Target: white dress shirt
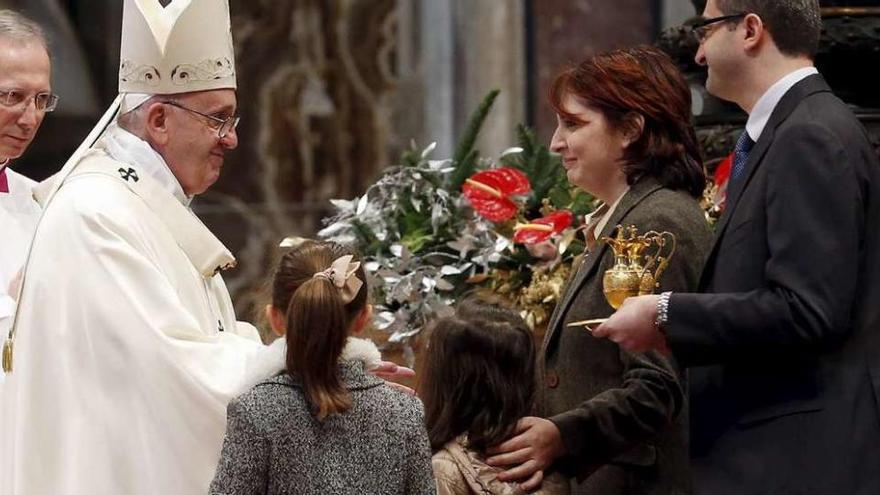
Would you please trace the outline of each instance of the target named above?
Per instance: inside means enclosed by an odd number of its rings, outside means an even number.
[[[807,77],[819,73],[815,67],[806,67],[792,72],[782,78],[772,85],[761,97],[755,105],[750,113],[746,126],[746,130],[750,138],[756,143],[759,139],[774,109],[785,94],[796,84]]]

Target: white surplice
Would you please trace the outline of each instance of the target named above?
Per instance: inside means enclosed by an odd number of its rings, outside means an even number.
[[[9,193],[0,193],[0,339],[5,338],[11,325],[16,306],[17,288],[17,281],[41,211],[39,206],[33,198],[32,193],[35,182],[7,168],[5,168],[9,189]],[[0,372],[0,385],[5,380]],[[2,390],[0,390],[0,400],[2,400]]]
[[[213,476],[224,436],[227,401],[283,367],[283,341],[264,347],[252,325],[236,322],[229,294],[218,272],[234,258],[187,207],[187,201],[161,158],[135,137],[114,126],[99,145],[82,159],[47,205],[37,229],[24,279],[17,321],[13,372],[6,377],[6,423],[1,444],[6,474],[0,476],[0,494],[19,495],[204,494]]]

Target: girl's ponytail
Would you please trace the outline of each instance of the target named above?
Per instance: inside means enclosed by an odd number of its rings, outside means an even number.
[[[344,412],[351,407],[351,397],[338,376],[338,361],[345,346],[352,321],[366,308],[367,288],[363,287],[364,273],[358,262],[351,262],[353,255],[335,243],[308,242],[287,253],[282,259],[273,283],[273,306],[277,309],[286,308],[287,371],[301,382],[305,394],[319,422],[332,414]]]

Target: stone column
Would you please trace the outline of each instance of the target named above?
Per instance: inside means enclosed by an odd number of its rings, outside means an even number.
[[[457,20],[455,28],[456,52],[456,94],[455,105],[456,139],[460,136],[471,113],[489,91],[496,88],[501,90],[478,140],[477,147],[484,156],[495,156],[506,148],[514,144],[516,124],[525,123],[526,91],[526,67],[525,6],[521,0],[456,0]]]
[[[433,141],[437,143],[435,154],[439,157],[450,157],[454,149],[456,131],[455,110],[456,73],[454,32],[455,28],[454,0],[422,0],[417,3],[421,14],[418,19],[419,45],[413,51],[418,71],[413,73],[417,89],[415,93],[421,97],[421,112],[415,112],[415,117],[423,123],[422,127],[408,127],[415,132],[409,139],[418,139],[423,147]],[[406,139],[404,127],[399,126],[401,141]]]
[[[492,156],[513,144],[515,126],[525,121],[526,96],[526,75],[525,8],[523,0],[399,0],[400,26],[416,25],[419,33],[417,38],[399,37],[398,53],[411,53],[414,61],[412,73],[401,72],[396,93],[394,132],[390,143],[395,150],[401,150],[413,140],[422,147],[436,141],[435,158],[450,157],[471,113],[491,89],[502,89],[481,132],[478,147],[484,156]]]
[[[688,19],[698,14],[693,3],[688,0],[663,0],[662,15],[662,28],[665,29],[671,27],[680,25]]]

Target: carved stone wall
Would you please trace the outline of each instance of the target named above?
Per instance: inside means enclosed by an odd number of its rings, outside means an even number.
[[[378,171],[394,162],[411,141],[423,146],[439,140],[436,158],[448,157],[472,110],[488,91],[499,86],[503,91],[478,143],[484,153],[496,153],[512,144],[515,125],[525,120],[525,52],[523,6],[519,0],[305,0],[294,2],[231,0],[237,64],[239,105],[243,119],[239,128],[240,148],[229,158],[220,182],[198,201],[196,211],[240,259],[240,267],[227,278],[240,314],[255,303],[256,289],[268,274],[279,239],[289,235],[312,236],[321,226],[319,220],[328,213],[329,198],[351,198],[362,193]]]
[[[385,144],[391,132],[391,99],[395,85],[396,0],[306,0],[293,2],[231,0],[230,5],[236,50],[239,106],[242,119],[239,129],[239,148],[228,159],[219,183],[198,200],[195,210],[240,259],[239,268],[229,275],[228,282],[239,312],[252,305],[258,287],[269,273],[279,240],[288,235],[313,235],[327,211],[329,198],[355,196],[389,159]]]
[[[556,74],[568,65],[577,63],[595,53],[621,47],[653,42],[660,28],[661,17],[660,2],[653,0],[576,0],[532,0],[531,7],[533,67],[529,76],[533,78],[532,107],[533,122],[540,139],[548,143],[556,126],[555,115],[547,103],[549,86]]]

